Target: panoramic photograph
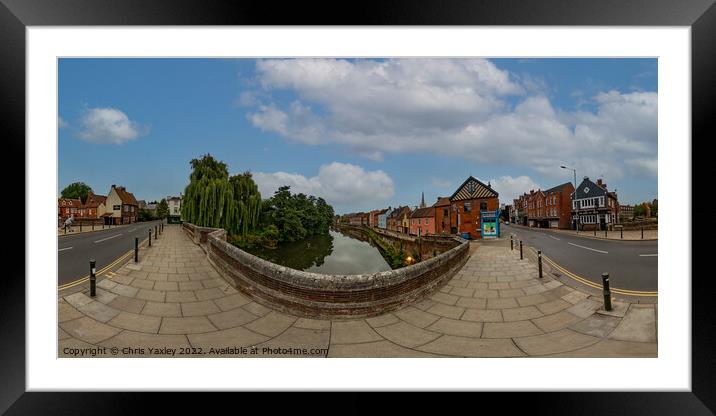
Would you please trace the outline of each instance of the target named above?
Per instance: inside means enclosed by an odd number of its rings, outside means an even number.
[[[57,63],[57,246],[58,358],[304,358],[658,357],[658,60],[654,58],[286,58],[58,58]]]

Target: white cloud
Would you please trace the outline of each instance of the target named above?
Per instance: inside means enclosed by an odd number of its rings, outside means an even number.
[[[87,108],[82,115],[80,121],[81,129],[78,133],[78,137],[90,143],[99,143],[122,144],[128,141],[134,140],[146,133],[148,129],[129,119],[125,113],[115,108]]]
[[[58,116],[58,128],[60,129],[69,127],[69,123],[64,120],[61,116]]]
[[[508,176],[502,176],[498,178],[489,180],[491,186],[499,195],[500,202],[510,205],[512,204],[514,199],[526,192],[529,193],[530,190],[537,190],[542,187],[528,176],[521,175],[516,177]]]
[[[337,208],[344,208],[350,210],[372,207],[391,198],[395,191],[392,179],[383,170],[368,171],[357,165],[336,162],[321,166],[317,175],[312,177],[307,177],[298,173],[276,172],[271,173],[257,172],[253,173],[253,177],[263,197],[268,199],[280,186],[289,185],[292,193],[303,193],[323,198],[330,204]]]
[[[256,66],[259,83],[270,102],[271,91],[291,90],[298,98],[285,109],[271,102],[262,104],[246,115],[254,126],[305,144],[339,143],[348,147],[356,154],[380,161],[385,153],[436,153],[494,165],[518,165],[528,167],[543,175],[557,178],[565,176],[559,166],[566,163],[576,164],[580,176],[606,174],[617,180],[630,172],[627,160],[656,160],[657,138],[657,93],[606,91],[592,97],[581,97],[595,107],[594,111],[563,111],[556,109],[544,94],[550,88],[542,80],[523,75],[516,77],[485,59],[390,59],[386,61],[326,59],[271,59],[258,61]],[[518,97],[515,105],[510,104],[509,96]],[[641,169],[642,173],[656,173],[655,169]]]

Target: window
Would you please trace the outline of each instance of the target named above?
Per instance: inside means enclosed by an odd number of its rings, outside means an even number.
[[[464,212],[470,212],[471,210],[471,203],[469,202],[465,202],[463,208],[464,208]]]
[[[116,210],[121,210],[121,205],[113,205],[113,210],[118,211]]]
[[[426,218],[425,224],[428,225],[429,223],[429,218]]]
[[[481,201],[480,204],[480,210],[485,211],[483,210],[487,210],[487,202],[485,201]]]

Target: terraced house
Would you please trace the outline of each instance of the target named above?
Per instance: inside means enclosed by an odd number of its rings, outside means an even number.
[[[543,191],[539,190],[537,192],[531,191],[527,198],[527,221],[530,227],[569,229],[571,226],[572,214],[571,194],[575,191],[573,185],[568,182]],[[514,201],[519,204],[519,200]]]

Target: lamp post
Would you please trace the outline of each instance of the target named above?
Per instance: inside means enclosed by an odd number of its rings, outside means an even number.
[[[562,165],[563,166],[559,166],[563,169],[572,170],[574,175],[574,196],[573,203],[575,208],[576,216],[576,222],[575,222],[577,234],[579,230],[579,218],[578,211],[575,200],[576,200],[577,192],[576,173],[576,169],[572,168]]]

